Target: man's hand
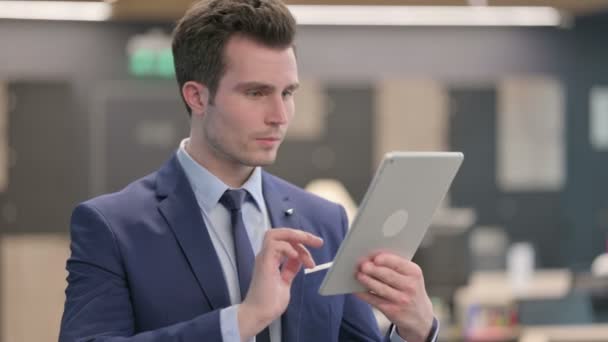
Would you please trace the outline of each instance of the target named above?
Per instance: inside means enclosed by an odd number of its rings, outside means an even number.
[[[398,334],[408,342],[424,342],[430,333],[434,316],[431,302],[426,292],[422,271],[418,265],[397,255],[386,253],[380,253],[360,263],[359,268],[355,276],[369,291],[355,294],[356,296],[378,309],[397,327]]]
[[[298,230],[286,228],[274,228],[266,232],[261,250],[256,258],[251,283],[246,297],[239,307],[238,316],[239,327],[242,340],[245,341],[254,336],[262,330],[285,311],[290,301],[290,289],[293,280],[303,264],[309,268],[315,267],[315,263],[310,253],[305,246],[320,248],[323,244],[323,240],[317,236]]]

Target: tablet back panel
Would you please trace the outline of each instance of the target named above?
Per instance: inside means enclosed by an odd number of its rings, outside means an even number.
[[[357,292],[365,290],[354,277],[358,262],[364,258],[380,251],[390,251],[410,260],[421,242],[435,212],[439,206],[463,160],[462,152],[391,152],[385,156],[373,179],[350,229],[340,247],[332,266],[328,271],[320,288],[319,294],[328,295]]]

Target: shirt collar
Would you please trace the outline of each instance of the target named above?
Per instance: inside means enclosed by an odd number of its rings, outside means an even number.
[[[209,171],[204,167],[195,161],[188,153],[185,148],[189,141],[189,137],[182,140],[177,152],[177,158],[185,173],[192,187],[199,206],[207,212],[211,211],[218,203],[221,197],[224,193],[230,187]],[[262,188],[262,176],[260,167],[256,167],[249,178],[241,188],[248,191],[260,211],[264,206]]]

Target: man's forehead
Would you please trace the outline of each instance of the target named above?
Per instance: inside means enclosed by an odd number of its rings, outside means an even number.
[[[231,38],[226,45],[224,53],[225,61],[227,66],[237,66],[251,64],[274,64],[286,66],[296,67],[295,54],[292,46],[284,47],[270,47],[254,40],[243,36],[238,35]]]
[[[241,39],[239,40],[231,41],[227,44],[224,56],[225,60],[225,76],[239,78],[238,83],[247,82],[256,82],[283,87],[298,83],[298,78],[297,65],[292,47],[284,48],[273,48],[265,46],[250,39]]]

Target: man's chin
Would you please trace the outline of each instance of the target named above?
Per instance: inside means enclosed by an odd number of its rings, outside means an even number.
[[[261,159],[257,161],[256,162],[256,166],[260,166],[263,167],[273,165],[276,159],[274,156],[273,158],[269,158]]]
[[[276,153],[268,153],[268,154],[256,156],[247,160],[246,164],[249,166],[255,167],[259,166],[263,167],[268,166],[274,164],[274,163],[276,159]]]

